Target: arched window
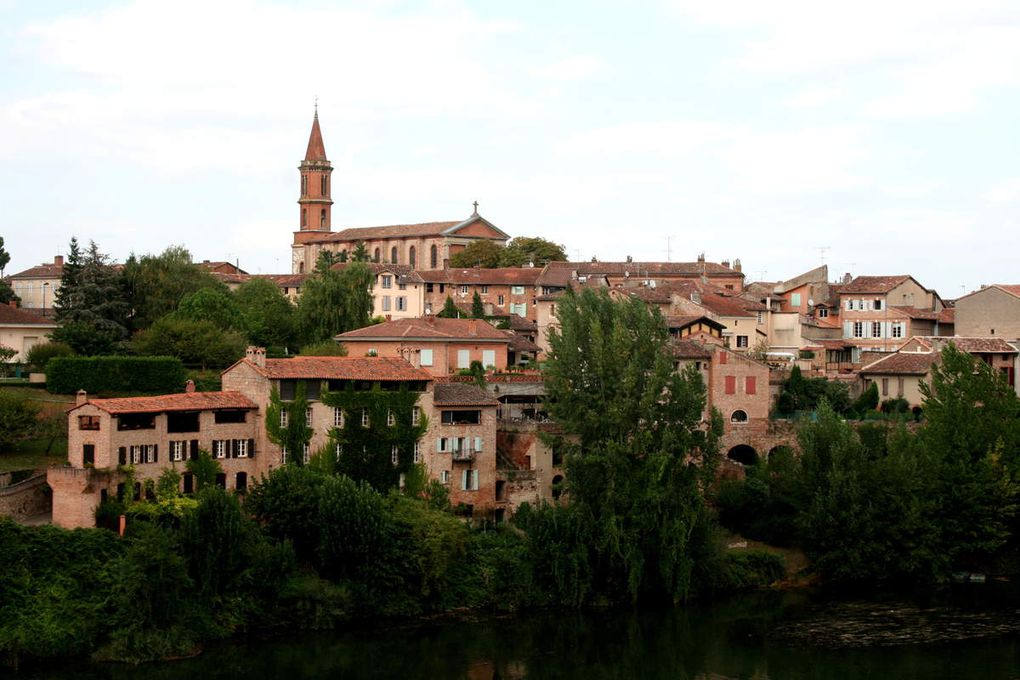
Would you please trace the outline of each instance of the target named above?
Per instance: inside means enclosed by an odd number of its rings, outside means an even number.
[[[416,260],[416,250],[415,246],[410,246],[408,256],[408,265],[412,268],[416,268],[417,263]]]
[[[430,265],[431,269],[437,269],[438,255],[438,250],[437,245],[433,244],[430,250]]]
[[[328,195],[328,191],[327,176],[323,175],[321,178],[321,195],[324,197]]]
[[[304,262],[300,262],[299,265],[299,273],[304,273],[305,266]]]
[[[390,264],[398,264],[398,248],[394,245],[391,249],[390,258]]]
[[[301,216],[301,227],[303,228],[307,227],[307,209],[303,208],[302,207]]]
[[[746,412],[738,409],[734,411],[731,415],[731,423],[746,423],[748,420],[748,416]]]
[[[379,263],[381,260],[381,253],[380,248],[376,247],[374,251],[374,258],[373,258],[375,263]]]
[[[307,175],[303,174],[301,178],[301,192],[302,196],[307,195],[308,187],[308,179]]]
[[[326,223],[327,217],[326,209],[322,209],[320,215],[320,227],[324,229],[327,225]]]

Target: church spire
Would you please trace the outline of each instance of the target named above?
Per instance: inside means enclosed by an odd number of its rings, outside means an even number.
[[[319,124],[317,109],[317,102],[305,158],[305,162],[314,161],[327,161],[324,144]]]
[[[318,117],[317,102],[310,136],[305,157],[299,167],[301,178],[301,188],[299,201],[300,209],[300,231],[331,231],[331,189],[330,175],[333,169],[326,156]]]

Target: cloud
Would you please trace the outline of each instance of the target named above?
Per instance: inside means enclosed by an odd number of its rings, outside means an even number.
[[[839,88],[831,87],[819,87],[801,91],[785,100],[784,105],[790,108],[799,109],[807,109],[823,107],[836,101],[842,97],[843,93]]]
[[[705,120],[678,120],[674,121],[659,121],[635,122],[597,128],[576,133],[558,145],[557,149],[560,154],[580,155],[635,154],[674,155],[687,153],[696,148],[733,139],[737,133],[735,129],[719,123]]]
[[[574,55],[550,64],[535,68],[533,72],[537,77],[559,81],[570,81],[585,80],[601,74],[607,70],[604,62],[596,56],[590,55]]]
[[[1004,179],[991,187],[985,192],[984,197],[987,202],[994,204],[1001,204],[1020,203],[1020,177]]]

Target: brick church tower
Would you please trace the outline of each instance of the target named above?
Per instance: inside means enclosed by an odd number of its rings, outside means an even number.
[[[330,232],[331,219],[330,176],[333,169],[326,156],[316,108],[305,157],[299,166],[301,185],[299,204],[300,229],[294,236],[292,271],[296,273],[306,273],[300,245],[309,239]]]

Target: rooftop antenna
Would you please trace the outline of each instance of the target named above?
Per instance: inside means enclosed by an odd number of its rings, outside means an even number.
[[[667,255],[666,259],[667,263],[671,261],[671,236],[666,236],[666,241],[667,249],[666,255]]]
[[[825,254],[827,250],[832,248],[825,246],[823,247],[816,247],[815,249],[819,251],[821,264],[825,264]]]
[[[844,263],[849,266],[851,274],[855,275],[855,270],[856,262],[847,262],[849,263]]]
[[[767,276],[768,270],[760,270],[756,273],[758,273],[758,280],[761,281],[765,281],[765,277]]]
[[[576,257],[575,261],[580,262],[581,260],[581,249],[579,248],[575,248],[575,251]]]
[[[316,94],[314,101],[314,113],[316,119],[317,117],[318,101],[318,97]]]

